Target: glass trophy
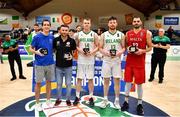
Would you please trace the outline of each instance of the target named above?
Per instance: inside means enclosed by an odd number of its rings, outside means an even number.
[[[112,56],[116,56],[116,50],[117,52],[116,47],[115,45],[112,45],[110,51],[110,55]]]
[[[40,51],[41,54],[46,55],[48,54],[48,49],[44,48],[41,48]]]
[[[138,51],[137,46],[130,46],[129,48],[129,52],[133,53],[137,51]]]
[[[83,49],[84,53],[86,54],[90,51],[89,47],[89,43],[86,43],[84,48]]]

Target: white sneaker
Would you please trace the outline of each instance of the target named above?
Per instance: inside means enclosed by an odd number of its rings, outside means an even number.
[[[46,100],[46,105],[49,107],[53,107],[53,105],[51,101],[52,100]]]
[[[114,107],[117,109],[121,109],[120,104],[119,106],[119,101],[115,101],[114,103]]]
[[[43,110],[42,107],[41,103],[36,103],[35,106],[35,110],[38,111],[42,111]]]
[[[100,105],[101,108],[107,108],[105,107],[109,104],[108,100],[103,100],[101,104]]]

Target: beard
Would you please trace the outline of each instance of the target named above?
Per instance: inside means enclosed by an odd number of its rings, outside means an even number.
[[[63,34],[65,33],[61,34],[62,37],[65,37],[69,34]]]
[[[138,29],[142,26],[140,25],[134,25],[135,30],[136,29]]]
[[[115,30],[117,28],[115,27],[109,27],[110,30]]]

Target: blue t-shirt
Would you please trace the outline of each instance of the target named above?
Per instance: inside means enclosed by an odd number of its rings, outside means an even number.
[[[37,50],[41,48],[47,49],[48,50],[48,54],[44,56],[40,56],[35,54],[35,65],[40,66],[45,66],[50,65],[56,63],[54,62],[53,53],[53,42],[54,36],[52,34],[48,34],[47,36],[42,33],[38,33],[36,36],[35,35],[31,44],[31,46],[35,48]]]

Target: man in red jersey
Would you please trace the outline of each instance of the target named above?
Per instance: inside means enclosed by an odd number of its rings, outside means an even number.
[[[131,82],[135,81],[135,84],[137,84],[138,102],[136,110],[138,115],[144,115],[144,113],[142,103],[142,97],[143,93],[142,84],[145,83],[145,58],[146,52],[147,52],[151,51],[152,47],[152,44],[151,39],[152,33],[148,30],[142,29],[142,22],[140,18],[141,17],[135,16],[133,19],[132,26],[133,24],[133,29],[128,31],[126,34],[126,47],[128,52],[126,62],[125,72],[125,76],[124,79],[126,83],[125,88],[125,100],[121,108],[121,111],[127,111],[129,107],[128,99],[131,87]]]

